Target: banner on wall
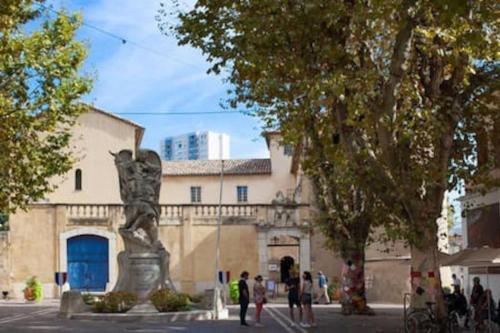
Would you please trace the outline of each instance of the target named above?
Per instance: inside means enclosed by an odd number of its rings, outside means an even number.
[[[55,283],[60,287],[62,287],[67,281],[67,272],[55,272]]]
[[[219,282],[222,284],[226,284],[229,283],[230,279],[230,271],[219,271],[218,274],[219,278]]]

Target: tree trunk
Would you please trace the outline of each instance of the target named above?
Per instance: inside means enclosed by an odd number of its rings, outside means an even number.
[[[442,290],[439,258],[438,241],[436,233],[432,234],[434,230],[429,230],[428,234],[422,236],[426,240],[422,242],[422,246],[417,247],[413,246],[411,249],[411,308],[427,308],[427,302],[434,303],[435,312],[439,321],[445,325],[447,315]]]
[[[343,260],[343,264],[341,276],[341,287],[342,289],[340,302],[342,307],[342,314],[347,315],[354,314],[373,314],[373,310],[368,307],[366,298],[365,285],[364,265],[365,263],[365,254],[364,247],[360,249],[341,251],[341,255]]]

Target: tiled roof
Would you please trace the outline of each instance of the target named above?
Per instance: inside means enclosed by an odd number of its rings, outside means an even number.
[[[190,161],[162,161],[163,175],[170,176],[201,176],[220,175],[221,164],[220,160],[194,160]],[[231,175],[246,175],[271,174],[271,159],[244,159],[242,160],[224,160],[224,174]]]

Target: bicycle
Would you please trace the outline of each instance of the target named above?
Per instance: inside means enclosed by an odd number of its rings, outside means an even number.
[[[435,333],[440,332],[441,326],[436,316],[433,307],[436,303],[434,302],[426,302],[427,307],[422,309],[413,309],[406,315],[405,330],[406,333]],[[448,332],[452,333],[456,333],[461,332],[461,328],[459,322],[459,316],[456,311],[452,311],[448,314],[447,321]]]

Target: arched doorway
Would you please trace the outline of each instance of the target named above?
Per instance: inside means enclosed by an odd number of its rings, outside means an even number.
[[[282,283],[284,283],[289,279],[290,275],[290,271],[293,267],[295,263],[295,261],[292,257],[288,256],[284,256],[280,261],[280,279]]]
[[[93,291],[104,291],[109,280],[109,248],[108,239],[94,235],[80,235],[67,239],[67,261],[68,281],[72,290]]]

